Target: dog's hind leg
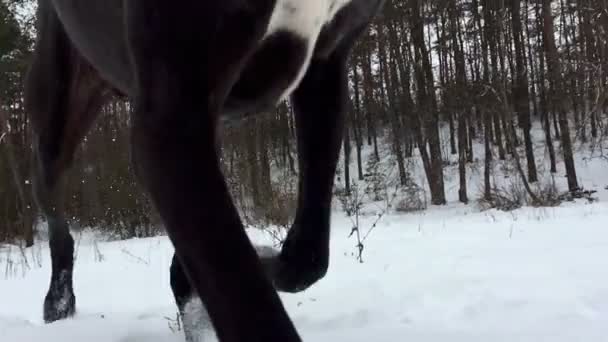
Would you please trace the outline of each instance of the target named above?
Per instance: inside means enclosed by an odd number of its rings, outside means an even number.
[[[91,126],[108,92],[104,82],[100,80],[97,74],[73,49],[54,12],[50,8],[42,7],[39,11],[39,35],[25,85],[25,96],[26,110],[33,124],[35,165],[33,179],[34,195],[38,206],[48,223],[49,241],[52,264],[52,272],[49,289],[44,302],[44,319],[47,323],[66,318],[75,313],[75,299],[72,284],[74,242],[64,215],[63,194],[65,172],[71,164],[75,151]]]

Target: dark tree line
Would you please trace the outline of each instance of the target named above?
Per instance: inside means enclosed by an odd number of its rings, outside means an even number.
[[[531,201],[540,201],[537,184],[546,172],[566,177],[569,193],[580,191],[575,166],[576,142],[601,150],[606,134],[607,80],[608,2],[601,0],[576,1],[572,0],[388,0],[381,14],[355,47],[349,65],[351,105],[348,116],[343,149],[344,163],[336,179],[339,190],[349,195],[354,182],[380,177],[374,166],[382,160],[383,151],[388,150],[398,186],[407,187],[413,183],[409,160],[419,160],[424,171],[430,202],[435,205],[446,204],[446,174],[452,160],[456,164],[459,183],[458,200],[466,204],[474,200],[467,172],[478,163],[483,170],[482,198],[491,203],[496,197],[496,186],[493,181],[494,165],[501,161],[513,165],[515,177],[521,180]],[[153,234],[158,231],[158,222],[146,197],[138,186],[129,164],[128,142],[129,104],[116,100],[107,105],[96,125],[86,139],[70,173],[66,201],[74,225],[102,227],[122,237]],[[289,103],[285,101],[274,110],[225,129],[221,155],[232,192],[245,219],[251,223],[272,223],[288,227],[295,203],[297,163],[294,120]],[[31,149],[29,124],[23,112],[22,81],[32,43],[33,19],[18,19],[16,8],[28,2],[0,0],[0,241],[20,237],[31,243],[36,215],[29,185]],[[547,153],[549,170],[541,165]],[[364,150],[370,151],[371,157],[365,160]]]

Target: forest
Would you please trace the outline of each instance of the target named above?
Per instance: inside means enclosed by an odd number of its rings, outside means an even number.
[[[388,0],[382,11],[354,48],[349,64],[350,104],[335,187],[336,207],[350,215],[358,215],[362,202],[377,202],[396,212],[418,211],[454,202],[509,211],[522,206],[551,206],[576,198],[591,198],[593,190],[581,186],[576,163],[589,154],[602,159],[607,136],[608,0],[536,0]],[[120,239],[161,235],[163,227],[133,173],[129,155],[130,103],[116,98],[107,104],[83,143],[66,178],[65,202],[72,229],[92,227]],[[23,81],[35,39],[35,4],[29,0],[0,0],[0,242],[17,242],[31,247],[37,236],[40,217],[31,192],[32,142],[31,127],[23,107]],[[242,218],[250,225],[261,227],[289,227],[295,209],[298,165],[294,121],[289,101],[283,102],[273,112],[263,113],[223,129],[221,153],[224,170]],[[456,177],[457,198],[448,198],[447,177]],[[415,177],[415,165],[420,165],[422,177]]]

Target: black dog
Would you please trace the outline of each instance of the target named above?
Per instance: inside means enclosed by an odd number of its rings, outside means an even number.
[[[68,317],[76,311],[72,283],[74,243],[64,217],[62,198],[62,180],[76,149],[94,121],[101,106],[115,93],[128,97],[136,108],[132,123],[132,153],[138,177],[149,193],[164,222],[175,251],[171,272],[171,285],[180,310],[191,297],[201,296],[220,341],[300,341],[299,337],[275,290],[290,292],[302,291],[323,277],[328,270],[331,196],[348,96],[346,64],[350,49],[380,8],[382,0],[38,0],[38,38],[26,85],[26,106],[34,127],[37,164],[34,191],[39,205],[49,223],[52,275],[49,290],[44,303],[44,320],[50,322]],[[295,108],[300,176],[296,218],[280,254],[274,257],[259,258],[246,235],[221,173],[216,148],[219,122],[270,108],[289,95]]]

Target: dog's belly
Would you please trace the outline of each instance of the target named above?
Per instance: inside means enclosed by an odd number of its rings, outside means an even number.
[[[229,94],[224,110],[226,115],[233,113],[255,112],[275,105],[287,96],[296,88],[303,78],[312,58],[316,43],[322,30],[351,0],[276,0],[266,31],[256,50],[244,67],[243,71]],[[126,95],[132,96],[135,88],[125,36],[123,4],[123,0],[89,0],[85,3],[77,0],[52,0],[61,20],[68,30],[70,37],[79,51],[108,82]]]

